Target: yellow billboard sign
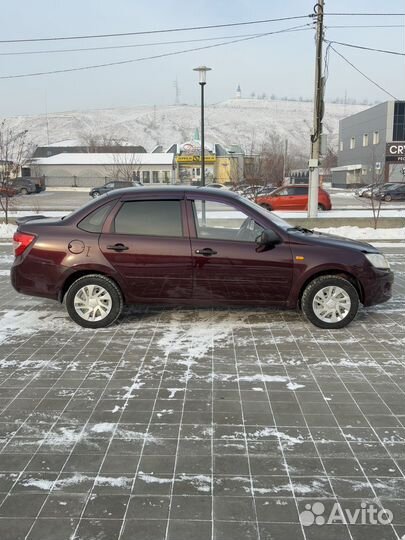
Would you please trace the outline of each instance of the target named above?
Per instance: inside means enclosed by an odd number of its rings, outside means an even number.
[[[201,156],[199,155],[181,155],[176,157],[176,162],[179,163],[190,164],[201,163]],[[204,157],[205,163],[212,163],[216,161],[216,156],[212,155],[209,155]]]

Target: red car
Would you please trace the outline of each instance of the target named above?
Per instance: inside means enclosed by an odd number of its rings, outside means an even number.
[[[7,197],[5,196],[11,197],[15,196],[17,194],[17,190],[13,188],[13,187],[7,184],[0,184],[0,197]]]
[[[288,210],[292,211],[297,210],[307,210],[308,206],[308,185],[291,185],[289,186],[283,186],[275,190],[270,194],[263,196],[259,195],[256,199],[256,202],[268,210]],[[322,211],[325,210],[331,210],[332,206],[329,194],[321,188],[319,188],[318,197],[318,209]]]
[[[322,328],[341,328],[355,317],[360,302],[367,306],[383,302],[391,297],[393,275],[384,256],[371,245],[292,226],[251,201],[227,190],[182,187],[133,188],[110,191],[62,219],[44,218],[37,216],[22,218],[14,237],[15,258],[11,271],[12,286],[20,293],[64,301],[71,318],[83,327],[98,328],[111,324],[120,316],[124,304],[246,305],[275,306],[295,309],[299,306],[310,321]]]

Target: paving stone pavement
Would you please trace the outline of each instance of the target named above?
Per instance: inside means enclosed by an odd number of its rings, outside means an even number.
[[[295,312],[278,312],[261,309],[191,309],[145,308],[128,310],[118,325],[99,331],[84,330],[68,320],[62,305],[15,294],[9,283],[8,269],[12,261],[10,244],[1,244],[0,253],[0,540],[288,540],[392,540],[405,535],[405,258],[400,248],[387,252],[397,276],[393,301],[362,311],[347,329],[332,331],[317,329]],[[337,501],[345,511],[372,507],[393,512],[392,523],[372,524],[343,524],[342,519],[324,524]],[[299,517],[304,510],[308,522]]]

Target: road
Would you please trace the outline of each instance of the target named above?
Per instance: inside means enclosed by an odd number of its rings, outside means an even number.
[[[16,197],[13,201],[13,210],[28,210],[37,212],[55,210],[65,210],[69,211],[77,208],[89,201],[89,197],[88,192],[56,191],[47,191],[39,194]],[[349,210],[354,209],[371,209],[370,199],[356,197],[351,193],[339,191],[333,191],[331,194],[333,209]],[[382,203],[382,209],[394,209],[401,208],[405,209],[405,201],[393,201],[389,203]]]

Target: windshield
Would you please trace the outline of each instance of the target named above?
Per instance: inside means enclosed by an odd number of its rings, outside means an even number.
[[[283,230],[287,230],[293,228],[292,225],[272,212],[270,212],[260,206],[256,203],[247,199],[240,199],[243,200],[244,204],[250,207],[265,217],[269,219],[279,227],[283,229]]]

